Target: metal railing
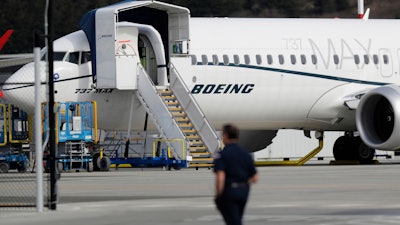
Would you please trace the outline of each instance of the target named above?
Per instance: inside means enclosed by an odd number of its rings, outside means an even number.
[[[170,139],[186,139],[180,128],[174,119],[172,115],[160,96],[158,91],[156,87],[142,66],[138,64],[138,76],[137,74],[138,82],[138,90],[137,94],[139,99],[153,120],[163,138]],[[175,150],[181,148],[175,143],[171,143],[171,148],[172,146],[174,156],[178,159],[185,159],[183,155],[178,151]]]
[[[209,122],[196,101],[191,94],[190,91],[181,78],[178,71],[171,62],[170,67],[171,67],[170,80],[170,88],[178,100],[193,124],[198,133],[210,151],[214,152],[220,149],[221,145],[221,140],[215,132],[214,128],[212,128]]]

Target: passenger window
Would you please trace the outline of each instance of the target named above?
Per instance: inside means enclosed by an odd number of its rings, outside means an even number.
[[[218,56],[216,55],[214,55],[212,56],[213,62],[214,65],[218,65],[219,63]]]
[[[316,55],[311,55],[311,59],[313,64],[317,64],[317,59]]]
[[[256,61],[259,66],[262,62],[262,58],[261,55],[256,55]]]
[[[389,59],[388,55],[384,54],[386,55],[383,55],[383,58],[384,64],[388,64],[389,63]]]
[[[303,53],[301,56],[300,54],[300,59],[302,64],[305,65],[306,63],[306,57]]]
[[[202,55],[202,61],[203,65],[207,65],[208,63],[208,59],[207,55]]]
[[[354,60],[355,64],[358,64],[356,65],[360,64],[360,60],[359,55],[354,55]]]
[[[245,64],[249,65],[250,63],[250,56],[246,54],[245,56],[244,54]]]
[[[278,58],[279,62],[281,65],[284,64],[284,56],[280,54],[279,56],[278,54]]]
[[[267,61],[270,66],[273,62],[273,60],[272,55],[267,55]]]
[[[339,64],[339,59],[338,55],[334,54],[336,55],[333,56],[334,62],[336,65]]]
[[[197,56],[195,55],[191,55],[191,61],[192,65],[196,65],[197,63]]]
[[[295,55],[290,55],[291,62],[293,65],[296,64],[296,59]]]
[[[238,55],[234,55],[234,62],[237,66],[238,64],[239,66],[240,60]]]
[[[225,65],[229,65],[229,56],[225,54],[224,56],[223,54],[223,60]]]
[[[91,61],[91,53],[89,52],[82,52],[81,60],[81,64],[83,64]]]
[[[66,61],[71,63],[78,64],[79,60],[79,52],[72,52],[68,54],[65,60]]]
[[[379,59],[378,55],[373,55],[373,60],[374,64],[379,64]]]
[[[370,60],[369,55],[364,55],[364,62],[365,64],[369,64]]]

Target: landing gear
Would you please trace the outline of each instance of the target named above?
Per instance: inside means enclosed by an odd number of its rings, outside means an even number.
[[[375,153],[375,149],[373,149],[364,144],[359,136],[357,137],[352,136],[354,135],[347,135],[339,137],[336,141],[335,141],[333,149],[333,154],[336,161],[349,160],[356,160],[363,164],[367,164],[372,163]]]

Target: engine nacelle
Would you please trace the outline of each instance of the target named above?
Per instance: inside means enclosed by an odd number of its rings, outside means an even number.
[[[400,148],[400,86],[388,85],[374,89],[370,91],[362,97],[356,112],[356,124],[361,137],[365,144],[375,149],[384,150],[396,150]]]

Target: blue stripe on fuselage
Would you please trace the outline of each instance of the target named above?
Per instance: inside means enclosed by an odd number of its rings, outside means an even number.
[[[231,63],[226,65],[222,63],[220,63],[216,65],[212,63],[208,63],[207,65],[200,63],[195,64],[198,66],[217,66],[234,67],[245,68],[259,70],[275,72],[289,74],[302,76],[313,77],[322,79],[326,79],[345,82],[354,83],[373,85],[378,85],[382,86],[384,85],[388,85],[389,83],[380,82],[368,81],[339,77],[326,75],[313,73],[304,72],[292,70],[281,69],[268,67],[264,67],[251,65],[238,64],[238,65]]]

